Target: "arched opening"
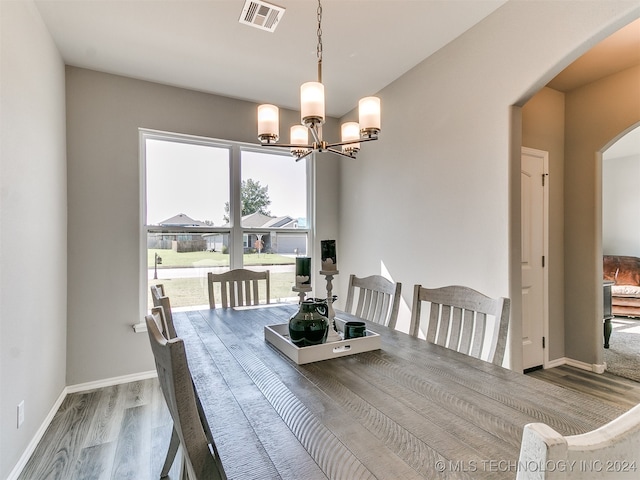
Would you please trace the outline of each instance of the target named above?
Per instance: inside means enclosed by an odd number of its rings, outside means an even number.
[[[640,20],[636,20],[599,44],[577,60],[529,100],[522,108],[522,145],[548,151],[550,168],[549,263],[548,305],[549,311],[549,364],[544,366],[551,367],[565,363],[596,372],[604,371],[602,320],[603,299],[602,290],[602,194],[600,152],[640,121],[640,98],[638,94],[638,85],[640,81],[640,59],[637,54],[640,43]],[[613,48],[621,48],[617,41],[622,33],[631,35],[630,59],[609,70],[602,68],[593,70],[590,55],[604,53],[598,49],[603,45]],[[577,79],[581,69],[585,78]]]
[[[620,134],[601,154],[602,189],[602,233],[603,279],[610,284],[611,298],[605,297],[605,310],[610,309],[610,318],[606,320],[604,360],[610,373],[640,382],[640,227],[637,222],[640,217],[640,193],[638,189],[640,182],[640,121],[636,126]]]

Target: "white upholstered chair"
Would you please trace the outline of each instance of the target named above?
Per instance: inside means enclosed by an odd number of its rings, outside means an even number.
[[[348,291],[345,306],[345,311],[370,321],[387,326],[391,328],[395,328],[397,320],[402,284],[393,282],[379,275],[374,275],[362,278],[356,276],[351,274],[349,280]]]
[[[563,436],[544,423],[531,423],[524,427],[516,480],[567,480],[576,479],[583,480],[606,479],[640,479],[640,404],[600,428],[581,435]]]
[[[178,444],[182,445],[182,454],[183,460],[181,478],[185,480],[216,480],[227,478],[219,459],[212,436],[205,422],[201,422],[201,416],[198,401],[189,370],[183,341],[179,337],[167,340],[160,331],[155,320],[150,314],[145,317],[149,337],[156,365],[159,382],[168,408],[174,422],[174,432],[161,476],[166,476],[175,456]]]
[[[502,297],[494,299],[465,286],[449,286],[432,289],[425,288],[415,284],[414,291],[410,331],[411,336],[418,337],[420,331],[422,302],[430,302],[428,326],[425,340],[501,366],[506,347],[510,308],[510,299]]]
[[[259,305],[259,283],[264,282],[264,287],[266,303],[270,304],[270,274],[269,270],[263,271],[255,271],[244,269],[235,269],[221,274],[208,273],[208,288],[210,309],[216,308],[215,288],[214,284],[218,283],[220,290],[220,301],[223,308],[242,306]]]

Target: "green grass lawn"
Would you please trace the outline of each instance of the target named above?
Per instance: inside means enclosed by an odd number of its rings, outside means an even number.
[[[203,305],[208,305],[208,296],[207,281],[206,277],[198,277],[196,278],[183,278],[156,280],[149,280],[149,285],[153,285],[161,283],[164,285],[165,293],[170,299],[172,307],[185,307]],[[277,302],[296,297],[297,294],[291,290],[294,281],[294,271],[283,273],[270,273],[271,302]],[[260,297],[261,301],[265,301],[265,295],[262,285],[260,288]],[[215,294],[217,299],[220,299],[219,285],[217,285]],[[153,306],[150,294],[148,294],[148,305],[149,309]]]
[[[229,255],[218,252],[188,252],[180,253],[167,249],[148,249],[148,266],[151,271],[154,267],[154,256],[156,252],[162,259],[162,264],[157,268],[220,267],[229,267]],[[149,285],[163,283],[166,293],[170,298],[172,307],[185,307],[201,305],[208,305],[207,276],[202,277],[149,280]],[[274,254],[266,254],[245,254],[243,258],[245,266],[268,265],[291,265],[291,271],[275,273],[271,271],[270,278],[271,301],[275,302],[295,297],[296,293],[290,290],[294,283],[295,267],[295,258]],[[260,289],[261,301],[264,301],[265,293]],[[148,294],[148,304],[150,309],[152,305],[150,294]],[[216,292],[216,298],[219,298],[219,292]]]

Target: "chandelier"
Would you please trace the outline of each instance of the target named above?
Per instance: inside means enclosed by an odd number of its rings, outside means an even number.
[[[315,151],[321,152],[325,151],[351,158],[355,158],[362,142],[377,140],[380,129],[380,99],[376,97],[366,97],[359,100],[359,122],[348,122],[341,125],[341,142],[329,143],[322,138],[322,125],[325,121],[325,107],[324,86],[322,82],[322,10],[321,1],[318,0],[317,17],[318,24],[317,29],[317,62],[318,82],[306,82],[300,86],[301,108],[301,124],[292,126],[290,130],[290,144],[278,144],[279,136],[279,110],[277,106],[269,104],[263,104],[258,107],[258,137],[263,146],[285,147],[290,149],[291,153],[298,161],[308,156]],[[309,132],[313,142],[309,143]]]

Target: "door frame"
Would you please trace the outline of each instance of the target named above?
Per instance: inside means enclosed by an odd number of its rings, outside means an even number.
[[[543,348],[543,370],[549,367],[549,346],[550,342],[549,335],[549,268],[550,264],[549,253],[549,196],[550,186],[549,163],[549,152],[543,150],[521,146],[521,155],[525,154],[541,159],[543,166],[543,175],[545,175],[545,186],[543,189],[543,219],[542,223],[543,235],[543,255],[545,259],[545,265],[543,269],[542,302],[543,313],[542,324],[542,329],[545,340],[545,344]]]

